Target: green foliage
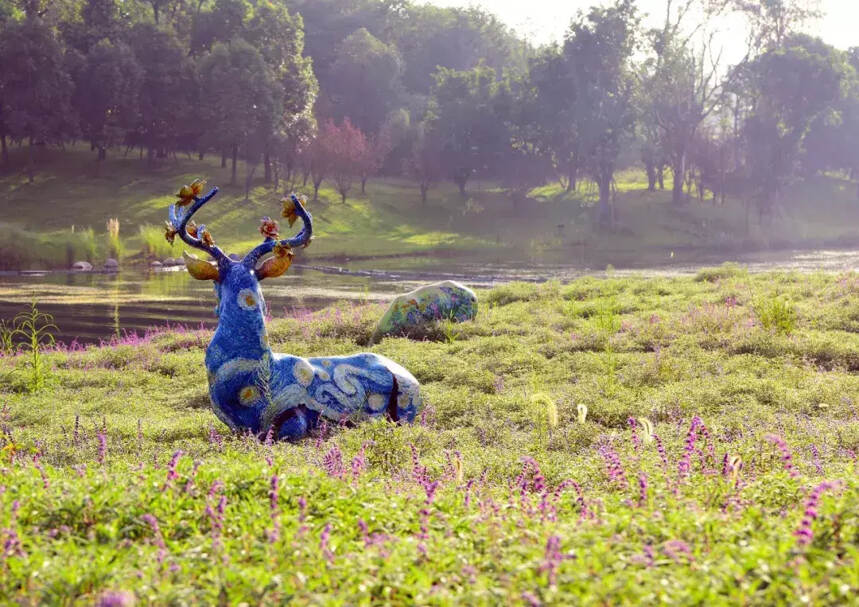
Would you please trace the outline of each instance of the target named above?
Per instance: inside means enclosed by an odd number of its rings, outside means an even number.
[[[746,275],[747,271],[736,263],[727,262],[717,267],[705,268],[698,271],[695,276],[695,280],[699,282],[716,282],[722,280],[740,277]]]
[[[797,317],[796,311],[790,301],[780,297],[775,297],[771,298],[762,298],[757,300],[755,304],[754,309],[757,319],[766,330],[773,331],[780,334],[788,335],[792,333],[796,327]]]
[[[630,603],[737,604],[849,603],[855,578],[851,540],[859,531],[859,487],[852,455],[859,447],[854,407],[859,394],[859,338],[843,313],[859,290],[857,274],[830,274],[738,274],[714,282],[683,278],[584,278],[565,284],[514,284],[479,294],[493,307],[468,324],[454,343],[388,338],[372,348],[409,368],[421,381],[427,409],[414,426],[378,421],[335,428],[301,442],[267,446],[253,437],[229,434],[210,411],[203,364],[209,331],[171,331],[111,346],[41,352],[52,379],[37,393],[23,389],[31,352],[0,358],[0,459],[6,475],[0,498],[0,531],[4,552],[0,591],[8,603],[100,602],[117,593],[137,602],[274,603],[364,603],[515,604],[531,594],[545,605]],[[376,305],[273,320],[270,338],[276,351],[305,355],[350,353],[381,311]],[[797,311],[796,327],[789,337],[759,326],[749,291],[761,298],[786,297]],[[611,336],[617,362],[615,386],[606,392],[602,341],[586,336],[613,332],[621,321],[622,328]],[[721,315],[727,307],[737,322],[706,322],[693,315]],[[811,520],[805,524],[811,492],[824,482]],[[783,437],[790,459],[773,443],[770,433]],[[693,416],[702,423],[688,451]],[[613,452],[627,483],[605,459]],[[800,542],[799,529],[811,530],[809,543]]]
[[[362,27],[353,32],[341,42],[337,50],[336,58],[322,83],[333,102],[334,117],[339,121],[348,118],[360,129],[368,133],[378,132],[389,112],[394,110],[398,101],[402,63],[397,49],[384,43]]]
[[[14,318],[13,322],[14,328],[11,332],[11,340],[21,339],[22,346],[29,359],[29,378],[27,386],[31,393],[37,392],[46,387],[47,371],[42,350],[55,344],[52,332],[58,329],[53,322],[53,317],[49,314],[39,312],[35,301],[33,301],[29,311],[21,313]]]
[[[160,259],[174,255],[173,254],[176,243],[172,245],[166,240],[163,227],[147,224],[139,225],[139,237],[141,241],[141,251],[146,258],[152,257]]]

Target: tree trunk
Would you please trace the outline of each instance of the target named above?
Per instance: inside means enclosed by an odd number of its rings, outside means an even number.
[[[273,164],[273,181],[274,179],[273,187],[276,192],[280,184],[279,183],[280,172],[279,169],[280,163],[276,160]]]
[[[0,136],[0,148],[2,148],[2,165],[8,165],[9,160],[8,155],[8,151],[6,138],[6,134],[2,133]]]
[[[147,167],[151,169],[154,166],[155,152],[154,146],[148,144],[147,149]]]
[[[346,204],[347,198],[347,191],[343,189],[341,189],[340,192],[341,196],[341,200],[342,204]]]
[[[648,182],[648,191],[652,192],[656,192],[657,175],[657,171],[655,166],[653,163],[647,162],[645,166]]]
[[[198,154],[198,160],[200,161],[204,160],[204,151],[199,151]]]
[[[683,190],[685,173],[685,164],[682,159],[673,165],[672,166],[673,178],[672,203],[677,206],[682,205],[685,201]]]
[[[598,180],[599,193],[598,214],[598,222],[601,227],[611,227],[612,222],[611,199],[611,180],[601,176]]]
[[[427,194],[429,189],[429,185],[426,185],[428,184],[421,182],[420,187],[422,205],[425,205],[427,201]]]
[[[318,202],[318,192],[321,185],[323,179],[321,178],[317,178],[319,179],[314,178],[313,182],[314,192],[314,196],[313,200]]]
[[[227,164],[227,155],[226,150],[222,150],[221,159],[221,165],[220,163],[221,168],[226,168]]]
[[[249,200],[249,191],[250,191],[257,165],[256,164],[251,167],[247,167],[247,172],[245,182],[245,196],[244,200],[247,201]]]
[[[665,188],[664,183],[664,172],[665,168],[664,165],[660,165],[657,170],[657,179],[660,191],[664,191]]]
[[[577,187],[577,167],[575,164],[571,164],[568,168],[567,175],[566,192],[572,192],[576,191]]]
[[[232,146],[231,172],[231,179],[230,184],[235,185],[236,181],[237,161],[238,147],[237,143]]]
[[[459,175],[454,177],[454,181],[458,187],[460,195],[464,198],[466,198],[467,194],[466,190],[467,178]]]
[[[272,174],[271,165],[271,161],[269,153],[265,151],[264,158],[264,183],[271,183],[271,172]]]
[[[365,196],[365,186],[368,179],[369,178],[365,176],[361,178],[361,194]]]
[[[34,168],[35,162],[33,150],[34,146],[34,141],[31,136],[29,140],[28,151],[28,163],[27,168],[28,180],[29,184],[34,182]]]

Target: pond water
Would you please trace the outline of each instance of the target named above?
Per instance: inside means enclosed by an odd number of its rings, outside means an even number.
[[[182,267],[163,271],[130,270],[114,274],[52,272],[26,275],[15,273],[0,274],[0,318],[8,322],[35,300],[40,311],[52,314],[59,329],[55,335],[58,341],[93,343],[127,332],[143,332],[148,328],[174,324],[214,327],[216,322],[213,310],[215,299],[210,281],[195,281]],[[603,274],[604,270],[560,263],[542,264],[533,262],[505,263],[497,259],[418,257],[404,257],[351,262],[338,265],[294,264],[287,275],[265,283],[263,289],[270,313],[276,318],[295,310],[315,310],[338,301],[359,303],[388,301],[396,295],[432,281],[450,278],[478,288],[515,280],[540,281],[551,279],[569,280],[587,274]],[[859,268],[859,250],[818,250],[766,252],[733,257],[713,255],[685,262],[667,263],[659,266],[618,268],[613,271],[618,275],[676,275],[696,272],[702,267],[715,265],[729,259],[741,263],[753,272],[779,269],[800,271],[817,270],[840,272]]]

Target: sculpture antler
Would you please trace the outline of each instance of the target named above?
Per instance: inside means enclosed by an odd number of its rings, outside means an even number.
[[[227,259],[225,253],[215,245],[210,234],[206,229],[205,225],[201,225],[188,231],[188,225],[191,218],[197,211],[218,193],[218,188],[214,187],[204,196],[200,199],[195,195],[183,198],[179,204],[170,205],[167,237],[172,243],[172,238],[177,234],[185,243],[194,248],[205,251],[218,262]],[[193,204],[185,210],[183,204],[188,202],[193,199]]]
[[[284,273],[291,263],[292,253],[291,248],[308,245],[312,237],[312,217],[306,210],[298,197],[292,193],[289,199],[284,200],[284,216],[291,219],[290,226],[296,217],[302,220],[303,227],[297,235],[292,238],[277,240],[277,223],[264,217],[261,231],[265,237],[264,241],[247,254],[241,262],[251,269],[255,269],[260,258],[269,253],[274,253],[274,257],[266,261],[261,267],[256,269],[256,273],[259,279],[278,276]]]

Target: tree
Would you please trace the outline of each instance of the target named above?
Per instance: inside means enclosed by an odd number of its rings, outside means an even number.
[[[400,94],[401,59],[395,48],[387,45],[376,38],[363,27],[348,36],[338,47],[336,58],[323,84],[329,103],[329,113],[338,121],[348,116],[355,125],[366,132],[378,132],[389,112],[396,107]]]
[[[547,138],[545,119],[537,90],[526,76],[511,82],[509,87],[500,87],[496,102],[496,109],[503,116],[507,132],[510,138],[500,169],[501,181],[507,189],[514,203],[523,199],[532,188],[544,184],[552,173],[551,138]]]
[[[567,191],[575,191],[582,157],[581,140],[578,135],[579,112],[577,106],[577,76],[574,71],[574,65],[558,46],[554,45],[547,48],[530,62],[529,78],[530,84],[535,90],[534,105],[535,127],[539,129],[538,135],[544,146],[551,155],[552,165],[561,183]]]
[[[254,5],[253,15],[244,28],[247,41],[258,49],[272,71],[275,82],[279,85],[281,94],[280,103],[283,113],[275,131],[263,142],[265,179],[268,184],[270,179],[272,150],[278,141],[289,141],[301,145],[315,130],[315,121],[312,116],[312,110],[318,94],[318,83],[313,71],[310,58],[304,56],[304,39],[301,16],[290,13],[282,5],[261,1]]]
[[[443,173],[442,162],[442,146],[437,136],[429,129],[424,122],[417,126],[410,153],[404,162],[404,171],[419,183],[422,203],[426,203],[429,189],[442,178]]]
[[[355,177],[360,175],[362,170],[362,161],[367,152],[367,140],[362,131],[352,124],[346,117],[338,127],[331,119],[327,120],[320,130],[318,138],[320,146],[319,152],[325,156],[324,165],[329,170],[344,205]]]
[[[747,71],[746,78],[753,102],[743,128],[746,175],[760,216],[766,215],[779,206],[779,198],[784,189],[795,177],[795,170],[804,139],[812,122],[840,100],[845,80],[849,74],[844,55],[820,40],[803,35],[793,35],[786,40],[783,47],[769,50],[743,68]]]
[[[520,40],[494,15],[478,8],[445,8],[429,5],[408,4],[402,22],[392,33],[404,59],[403,81],[407,90],[423,95],[430,93],[437,68],[442,67],[457,71],[469,70],[482,63],[491,68],[499,75],[504,70],[524,73],[527,68],[525,57],[526,45]]]
[[[138,100],[143,79],[143,71],[130,48],[122,43],[115,44],[103,39],[87,54],[85,66],[77,78],[74,100],[80,119],[82,132],[98,151],[98,162],[106,158],[107,149],[121,142],[127,132],[135,127],[138,119]]]
[[[468,181],[478,171],[487,171],[500,165],[500,159],[509,147],[509,135],[495,105],[499,89],[503,85],[496,80],[494,70],[482,65],[471,70],[459,71],[440,68],[435,77],[435,83],[426,122],[433,133],[442,143],[442,165],[447,176],[457,185],[462,196],[466,196],[465,188]]]
[[[256,160],[263,151],[263,145],[274,133],[282,112],[282,92],[271,70],[258,50],[238,37],[229,46],[218,44],[200,62],[201,87],[205,94],[202,101],[202,111],[210,140],[216,145],[231,152],[231,184],[235,184],[237,159],[240,148],[244,147],[248,158]]]
[[[624,140],[631,135],[634,124],[633,89],[634,82],[628,63],[634,48],[635,34],[638,22],[633,0],[618,0],[607,8],[594,8],[585,16],[581,16],[571,24],[565,41],[564,52],[571,62],[577,85],[577,134],[580,140],[583,166],[595,181],[599,190],[598,220],[602,226],[612,226],[616,218],[611,199],[615,168]]]
[[[52,29],[38,17],[27,17],[22,21],[7,24],[0,39],[0,118],[1,132],[5,157],[5,139],[7,134],[15,140],[28,140],[28,177],[31,183],[34,179],[35,158],[34,145],[59,142],[73,134],[76,127],[76,118],[71,104],[72,82],[67,72],[62,48]]]
[[[378,174],[382,167],[387,156],[390,152],[393,146],[393,142],[390,133],[383,128],[380,132],[372,136],[366,138],[366,143],[362,154],[358,162],[361,185],[361,195],[365,194],[366,183],[370,177]]]
[[[131,45],[138,63],[143,70],[143,81],[140,86],[139,105],[139,118],[132,141],[147,148],[147,164],[151,167],[157,157],[166,157],[170,149],[175,149],[187,142],[189,132],[196,127],[197,83],[194,68],[175,36],[168,31],[149,24],[140,24],[134,27],[130,35]],[[207,90],[203,92],[207,97],[211,91]]]
[[[190,53],[196,56],[208,51],[218,42],[227,43],[237,36],[241,36],[245,29],[245,22],[250,12],[251,8],[246,0],[216,0],[210,11],[199,11],[194,15],[191,26]]]
[[[745,16],[749,24],[751,37],[750,42],[751,49],[758,51],[777,48],[781,48],[790,35],[799,31],[804,24],[821,16],[819,0],[730,0],[733,7]]]

